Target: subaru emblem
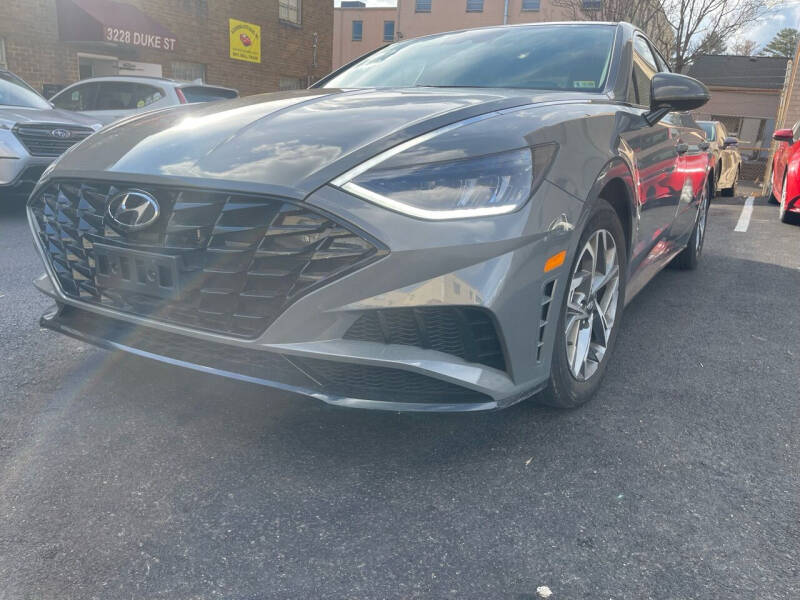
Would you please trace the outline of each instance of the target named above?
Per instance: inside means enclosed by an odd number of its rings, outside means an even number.
[[[138,190],[128,190],[112,197],[108,204],[107,215],[116,226],[127,231],[134,231],[143,229],[149,226],[157,220],[160,213],[160,209],[158,203],[154,197],[146,192]]]

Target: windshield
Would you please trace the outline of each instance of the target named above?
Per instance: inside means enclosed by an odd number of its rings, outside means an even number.
[[[697,122],[702,128],[706,134],[707,140],[711,141],[715,141],[715,135],[716,133],[714,123],[710,122]]]
[[[373,54],[325,83],[324,87],[349,88],[378,87],[413,87],[420,86],[455,87],[518,88],[599,92],[604,86],[610,61],[615,31],[614,25],[551,25],[539,26],[491,28],[449,33],[395,43]]]
[[[23,81],[11,73],[0,71],[0,105],[15,106],[46,109],[51,107],[49,103]]]

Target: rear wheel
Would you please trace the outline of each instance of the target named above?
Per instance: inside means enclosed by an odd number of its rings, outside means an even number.
[[[697,219],[688,244],[672,261],[671,266],[679,269],[692,270],[697,267],[702,252],[707,223],[707,217],[709,204],[708,199],[708,187],[706,184],[701,192],[700,203],[698,209]]]
[[[772,181],[772,177],[771,175],[764,195],[768,202],[775,204],[779,203],[778,199],[774,196],[774,190]]]
[[[605,200],[600,200],[580,239],[577,252],[568,277],[554,343],[550,380],[547,388],[540,396],[541,403],[560,408],[576,407],[588,401],[599,386],[605,372],[618,330],[624,301],[625,279],[627,264],[626,243],[621,223],[614,209]]]

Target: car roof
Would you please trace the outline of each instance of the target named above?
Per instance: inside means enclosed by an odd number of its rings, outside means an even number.
[[[188,81],[182,81],[160,77],[136,75],[114,75],[110,76],[101,76],[82,79],[67,86],[63,89],[67,89],[77,85],[101,81],[110,82],[122,82],[164,84],[169,84],[174,87],[203,87],[233,91],[239,92],[233,88],[218,85]]]

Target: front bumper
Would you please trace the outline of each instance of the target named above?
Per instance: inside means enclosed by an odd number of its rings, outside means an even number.
[[[12,159],[0,157],[0,191],[11,191],[18,194],[29,194],[34,188],[39,179],[45,170],[52,162],[54,158],[46,158],[25,156],[27,157]]]
[[[564,267],[546,275],[542,270],[547,257],[567,248],[569,265],[575,237],[551,223],[577,222],[583,204],[546,181],[523,211],[501,217],[447,223],[419,221],[367,203],[332,188],[323,188],[306,199],[309,205],[333,213],[387,245],[389,254],[310,293],[290,305],[259,337],[248,339],[196,329],[88,304],[67,296],[51,283],[57,279],[46,261],[49,276],[38,278],[36,286],[57,301],[58,308],[43,316],[41,325],[102,347],[122,350],[180,366],[304,394],[334,405],[387,410],[438,411],[470,411],[504,408],[539,391],[547,383],[557,313],[547,308],[559,305],[563,287],[559,283]],[[383,309],[462,306],[479,308],[492,315],[504,347],[505,368],[497,368],[446,352],[404,343],[385,343],[348,338],[348,330],[365,314]]]

